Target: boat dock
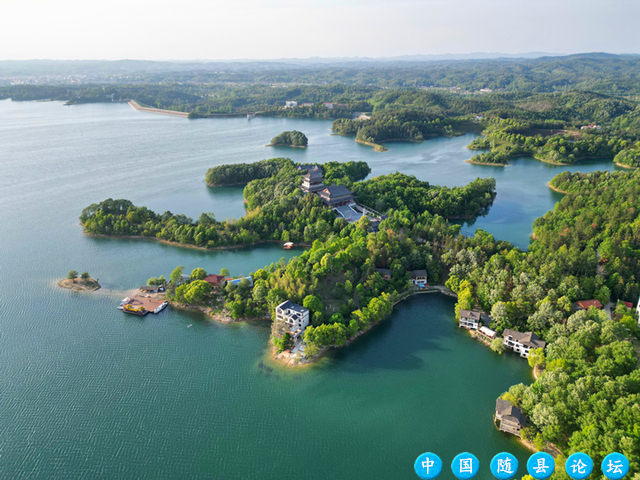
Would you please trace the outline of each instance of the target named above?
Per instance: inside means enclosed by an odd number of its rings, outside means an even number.
[[[161,299],[137,295],[136,296],[130,297],[124,300],[120,308],[126,313],[138,315],[145,315],[149,313],[158,313],[164,309],[169,304],[163,299]]]

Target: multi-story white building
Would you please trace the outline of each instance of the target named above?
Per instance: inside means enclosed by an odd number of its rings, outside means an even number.
[[[464,328],[478,330],[481,324],[481,313],[477,311],[461,310],[460,315],[459,327]]]
[[[521,357],[528,358],[531,349],[545,348],[546,342],[542,341],[534,332],[528,332],[524,333],[509,329],[505,329],[503,333],[503,343],[506,347],[511,349],[515,352],[520,354]]]
[[[284,322],[288,326],[293,342],[297,343],[301,342],[304,331],[309,324],[309,310],[306,308],[287,300],[276,307],[276,319]]]

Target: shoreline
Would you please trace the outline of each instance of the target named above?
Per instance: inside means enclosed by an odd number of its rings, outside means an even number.
[[[388,151],[388,148],[387,148],[380,144],[376,144],[371,142],[366,142],[361,140],[355,139],[356,143],[369,146],[374,147],[374,151],[382,153],[383,152]]]
[[[635,167],[622,164],[618,162],[614,162],[615,165],[621,167],[621,168],[630,169],[635,169],[639,167]]]
[[[280,243],[282,240],[263,240],[248,244],[242,244],[229,246],[207,247],[202,247],[195,245],[187,244],[183,244],[155,237],[149,237],[136,235],[136,236],[113,235],[101,234],[97,234],[84,231],[85,235],[90,237],[107,238],[114,238],[157,241],[157,242],[179,247],[190,248],[207,251],[223,250],[227,250],[248,247],[256,246],[269,243]],[[308,248],[312,245],[304,243],[294,244],[294,247],[299,247]]]
[[[551,185],[550,182],[546,185],[551,189],[559,193],[564,194],[568,194],[569,192],[561,190],[558,188]]]
[[[56,282],[57,286],[61,288],[67,289],[76,292],[94,292],[102,288],[100,284],[95,280],[91,278],[84,280],[79,278],[73,279],[64,278]]]
[[[149,107],[142,107],[139,103],[132,99],[128,103],[134,110],[139,111],[150,113],[162,114],[171,116],[175,116],[184,118],[188,118],[189,113],[169,110],[162,109]]]
[[[209,187],[232,187],[245,185],[245,186],[250,182],[236,182],[238,183],[224,184],[213,184],[207,183],[205,184]]]
[[[282,144],[276,143],[278,144],[268,144],[264,146],[266,147],[279,146],[297,148],[308,148],[308,146],[304,145],[294,145]]]
[[[472,161],[474,160],[468,159],[470,160],[465,160],[465,163],[476,165],[491,166],[504,167],[511,166],[508,164],[491,163]]]

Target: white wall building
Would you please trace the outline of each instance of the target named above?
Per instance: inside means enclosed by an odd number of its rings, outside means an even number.
[[[503,343],[506,347],[511,349],[515,352],[520,354],[521,357],[528,358],[531,349],[545,348],[546,342],[542,341],[534,332],[528,332],[524,333],[509,329],[505,329],[503,333]]]
[[[293,342],[297,343],[301,342],[304,331],[309,324],[309,310],[299,305],[287,300],[276,307],[276,319],[285,322],[289,329]]]

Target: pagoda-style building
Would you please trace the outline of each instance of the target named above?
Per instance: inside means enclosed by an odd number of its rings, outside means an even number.
[[[323,174],[322,170],[318,166],[314,166],[313,168],[307,170],[307,173],[302,177],[303,181],[301,187],[304,192],[308,193],[310,192],[315,193],[325,189]]]

